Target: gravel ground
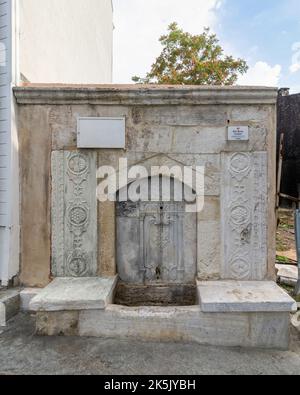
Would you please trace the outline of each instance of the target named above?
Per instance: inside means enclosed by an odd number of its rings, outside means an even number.
[[[98,339],[92,338],[38,337],[34,335],[34,319],[27,314],[20,314],[10,322],[7,328],[0,333],[0,375],[128,375],[183,375],[187,374],[202,375],[300,375],[300,343],[298,334],[294,334],[290,352],[285,352],[212,347],[192,344],[168,343],[149,343]]]

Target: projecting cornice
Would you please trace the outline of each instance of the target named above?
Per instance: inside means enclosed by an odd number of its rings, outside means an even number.
[[[14,88],[14,93],[18,104],[59,105],[81,104],[108,105],[199,105],[240,104],[276,104],[278,92],[277,88],[249,87],[187,86],[136,85],[32,85],[28,85]]]

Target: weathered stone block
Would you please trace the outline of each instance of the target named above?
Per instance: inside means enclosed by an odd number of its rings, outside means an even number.
[[[128,121],[134,125],[154,125],[177,126],[188,126],[186,127],[203,125],[210,126],[220,125],[222,126],[226,124],[228,119],[227,108],[226,106],[220,106],[218,112],[215,112],[214,106],[209,106],[193,108],[194,107],[183,105],[178,106],[150,107],[147,106],[139,107],[133,107]]]
[[[227,107],[227,112],[228,120],[230,120],[230,123],[235,124],[243,123],[264,125],[265,126],[269,124],[270,112],[270,106],[262,105],[243,106],[242,110],[239,106],[233,106],[231,105]]]
[[[219,221],[203,221],[199,220],[198,225],[198,278],[204,280],[218,280],[221,276],[221,225]],[[203,213],[204,217],[206,215]]]
[[[98,245],[99,251],[99,256],[100,268],[99,272],[100,276],[105,277],[115,276],[117,274],[116,261],[116,227],[115,206],[115,202],[105,202],[100,204],[99,205],[99,221],[100,223],[98,235],[99,241]]]
[[[43,290],[30,302],[30,311],[45,311],[49,312],[56,311],[75,311],[89,309],[104,309],[108,304],[112,303],[117,280],[117,277],[110,278],[57,278]]]
[[[36,315],[36,334],[40,336],[78,336],[79,332],[78,333],[79,312],[67,311],[62,312],[38,312]]]
[[[198,221],[201,222],[209,222],[207,221],[214,222],[220,222],[221,214],[220,209],[221,211],[220,204],[220,198],[218,197],[206,197],[205,200],[203,209],[198,215]]]
[[[294,300],[274,282],[248,282],[226,281],[217,281],[215,282],[198,282],[198,286],[199,298],[202,311],[206,313],[240,313],[275,312],[286,312],[297,311],[297,306]]]
[[[249,339],[247,343],[251,347],[271,349],[279,349],[286,350],[289,348],[290,338],[290,312],[282,313],[274,313],[252,314],[250,322]]]
[[[202,313],[198,306],[184,307],[126,307],[109,305],[106,310],[57,312],[38,312],[36,331],[38,335],[57,336],[61,335],[70,336],[128,339],[147,341],[180,342],[186,342],[217,346],[279,349],[287,350],[289,346],[289,328],[290,318],[288,313],[249,313],[245,314],[229,313]]]
[[[249,128],[249,141],[245,142],[228,142],[227,135],[227,128],[228,124],[226,122],[221,126],[216,125],[214,126],[201,125],[193,126],[180,126],[180,124],[176,126],[159,125],[155,124],[132,126],[127,126],[127,149],[131,151],[144,152],[178,154],[213,154],[223,152],[248,151],[267,150],[267,142],[268,128],[260,124],[246,124]]]
[[[97,276],[98,272],[98,256],[97,219],[97,206],[96,191],[97,185],[96,181],[97,157],[95,152],[61,151],[52,153],[52,275],[56,277],[88,277]]]
[[[232,154],[224,154],[222,161],[223,174],[221,182],[222,246],[223,251],[222,272],[222,278],[226,280],[251,280],[256,281],[265,279],[267,274],[268,251],[267,232],[267,210],[268,206],[267,193],[267,154],[262,152],[252,153],[239,152]]]
[[[192,307],[144,307],[130,308],[119,306],[109,306],[104,312],[97,311],[81,312],[79,322],[79,332],[80,336],[102,337],[109,337],[113,336],[118,339],[126,338],[139,339],[145,341],[169,341],[174,342],[178,341],[193,342],[204,344],[231,346],[237,346],[243,344],[248,334],[249,323],[247,315],[215,315],[203,314],[198,306]]]
[[[0,291],[0,328],[2,325],[2,327],[6,326],[7,321],[9,320],[19,313],[20,309],[20,290],[8,290],[6,291]]]
[[[51,220],[50,205],[51,193],[50,170],[51,164],[50,159],[51,155],[51,132],[48,121],[49,109],[47,106],[26,106],[24,107],[18,107],[17,113],[20,163],[20,188],[22,192],[22,196],[20,208],[21,233],[20,244],[20,253],[22,257],[20,264],[20,280],[22,284],[32,287],[43,287],[47,285],[49,281],[50,270]]]
[[[6,326],[6,312],[5,305],[2,303],[0,303],[0,328]]]
[[[277,274],[277,278],[278,280],[281,284],[285,284],[290,286],[295,287],[297,283],[299,274],[299,271],[297,266],[287,265],[282,265],[278,264],[280,265],[276,265]]]
[[[289,313],[283,313],[246,313],[242,314],[234,313],[204,313],[197,307],[171,307],[167,308],[155,307],[143,307],[131,308],[119,306],[109,306],[105,311],[89,311],[81,312],[79,318],[79,335],[84,336],[123,339],[137,339],[145,341],[160,341],[173,342],[180,341],[217,346],[281,349],[288,349],[289,343]]]
[[[39,294],[42,290],[43,289],[37,288],[27,288],[23,290],[22,290],[20,294],[21,304],[21,311],[30,311],[30,307],[29,307],[31,300]]]
[[[291,319],[292,325],[299,333],[300,335],[300,311],[297,312],[297,313],[292,316],[292,321]],[[300,308],[300,306],[297,307]]]

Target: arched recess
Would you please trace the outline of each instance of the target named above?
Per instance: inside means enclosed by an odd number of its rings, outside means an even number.
[[[188,205],[193,204],[194,192],[177,179],[158,176],[140,180],[128,185],[117,193],[116,213],[117,235],[116,233],[117,269],[121,281],[127,284],[153,285],[174,284],[194,284],[197,270],[197,213],[187,212]],[[170,188],[170,193],[166,192],[168,184]],[[154,192],[151,197],[150,191]],[[181,195],[180,191],[186,192]],[[136,196],[134,200],[131,195]]]

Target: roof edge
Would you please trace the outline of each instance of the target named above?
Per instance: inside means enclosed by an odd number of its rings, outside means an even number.
[[[278,88],[258,87],[247,87],[237,86],[231,87],[209,86],[188,86],[140,85],[69,85],[31,84],[14,88],[14,93],[18,104],[87,104],[120,105],[178,105],[182,104],[189,105],[235,104],[276,104],[278,93]]]

